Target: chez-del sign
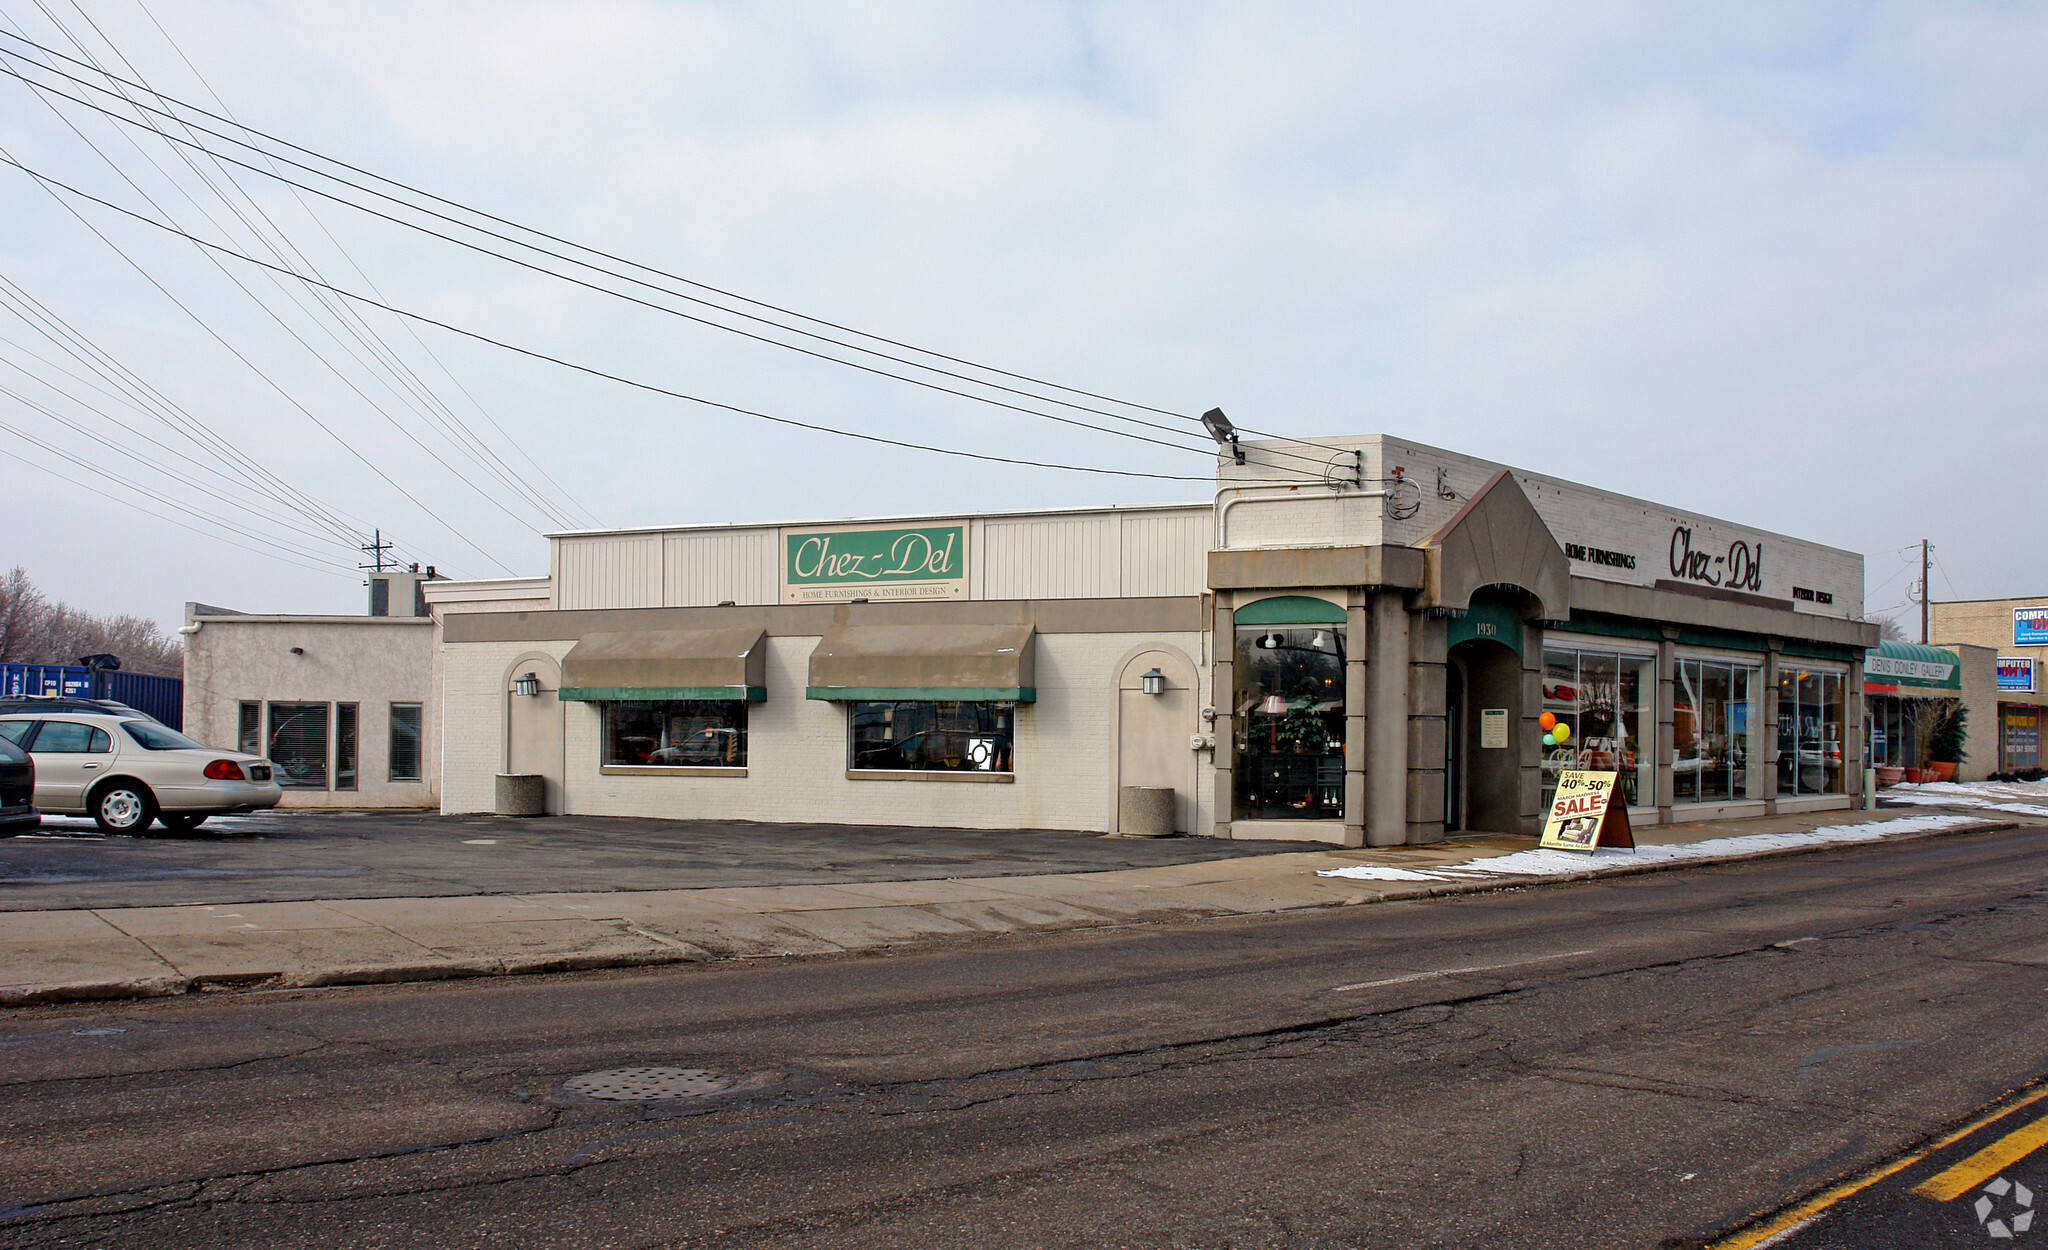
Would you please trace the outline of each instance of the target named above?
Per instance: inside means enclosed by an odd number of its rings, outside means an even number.
[[[957,524],[908,528],[783,530],[783,601],[788,602],[824,602],[863,598],[898,600],[964,598],[967,590],[966,527]]]

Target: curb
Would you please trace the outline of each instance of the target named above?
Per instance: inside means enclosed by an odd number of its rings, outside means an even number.
[[[739,962],[760,956],[720,956],[679,938],[661,938],[670,949],[598,954],[555,954],[372,965],[334,966],[275,976],[240,974],[191,977],[176,974],[99,982],[61,983],[0,988],[0,1009],[70,1002],[145,999],[233,989],[301,989],[657,967],[710,962]],[[1454,881],[1391,890],[1347,901],[1338,900],[1257,913],[1201,913],[1203,920],[1236,915],[1272,915],[1575,884],[1598,879],[1650,874],[1934,838],[2021,829],[2021,821],[2007,819],[1910,832],[1867,842],[1825,842],[1738,854],[1640,864],[1619,863],[1567,874]],[[1124,921],[1034,926],[1012,931],[1020,934],[1162,922],[1184,913],[1170,908]]]

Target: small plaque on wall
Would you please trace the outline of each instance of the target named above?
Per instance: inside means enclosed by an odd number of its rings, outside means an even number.
[[[1480,745],[1483,749],[1505,749],[1508,745],[1508,710],[1504,708],[1488,708],[1481,710]]]

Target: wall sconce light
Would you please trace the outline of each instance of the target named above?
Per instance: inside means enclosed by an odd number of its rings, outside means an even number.
[[[540,692],[540,683],[537,675],[530,671],[515,679],[513,683],[514,693],[521,696],[537,696]]]
[[[1141,688],[1144,694],[1154,696],[1163,694],[1165,689],[1165,676],[1159,668],[1155,667],[1141,675]]]

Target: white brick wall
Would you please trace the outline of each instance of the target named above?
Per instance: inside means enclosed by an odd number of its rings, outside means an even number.
[[[767,657],[768,700],[749,709],[747,777],[690,777],[600,774],[600,713],[592,704],[565,704],[566,805],[571,813],[676,818],[1006,828],[1107,829],[1111,807],[1112,707],[1118,661],[1139,642],[1168,642],[1197,659],[1202,653],[1199,635],[1037,635],[1035,663],[1038,701],[1016,710],[1015,783],[850,780],[846,777],[847,731],[844,705],[803,697],[815,637],[771,637]],[[572,643],[451,644],[446,647],[446,715],[465,732],[447,735],[442,792],[446,812],[487,811],[494,805],[494,778],[503,758],[503,676],[515,657],[533,650],[564,656]],[[1201,828],[1207,825],[1211,786],[1205,778],[1196,791]]]

